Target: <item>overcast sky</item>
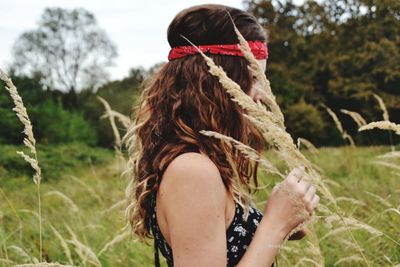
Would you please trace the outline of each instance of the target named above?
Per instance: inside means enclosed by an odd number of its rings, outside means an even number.
[[[242,0],[218,0],[214,1],[190,0],[152,0],[148,1],[138,0],[115,0],[111,1],[97,0],[0,0],[1,19],[0,28],[0,67],[6,67],[11,62],[11,47],[19,35],[26,30],[36,28],[36,24],[40,17],[45,7],[54,7],[73,8],[82,7],[94,13],[100,26],[105,30],[116,45],[118,50],[118,55],[115,66],[110,69],[112,79],[119,79],[125,77],[131,67],[141,66],[148,68],[156,63],[167,60],[167,55],[169,51],[169,46],[166,35],[168,25],[176,14],[181,10],[187,7],[198,4],[213,3],[223,4],[243,9]],[[303,0],[295,0],[297,4]]]

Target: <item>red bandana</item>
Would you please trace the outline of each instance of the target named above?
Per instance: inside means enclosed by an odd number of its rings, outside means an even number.
[[[208,52],[212,54],[232,55],[237,56],[244,56],[240,49],[238,44],[217,44],[215,45],[199,45],[198,47],[203,53]],[[187,46],[178,46],[171,49],[168,56],[168,61],[178,58],[198,53],[197,48],[191,45]],[[250,48],[256,59],[264,59],[268,58],[268,49],[266,43],[262,41],[248,41]]]

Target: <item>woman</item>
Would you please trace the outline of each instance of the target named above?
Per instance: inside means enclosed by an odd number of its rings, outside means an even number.
[[[266,47],[267,35],[261,26],[251,14],[238,9],[220,5],[200,5],[185,9],[176,15],[168,29],[168,41],[171,47],[167,63],[157,72],[142,93],[140,102],[135,111],[135,124],[128,131],[124,139],[129,147],[132,178],[127,189],[128,206],[127,215],[135,234],[145,241],[147,237],[154,236],[156,266],[159,266],[158,249],[162,252],[169,266],[271,266],[281,244],[290,231],[303,221],[296,216],[294,205],[286,193],[273,189],[263,212],[257,209],[251,199],[252,180],[257,188],[257,162],[253,162],[225,144],[200,133],[201,130],[212,130],[229,136],[262,152],[265,146],[262,136],[243,115],[247,112],[233,101],[215,77],[210,74],[204,60],[182,36],[199,46],[255,101],[262,100],[263,92],[248,69],[248,63],[237,48],[238,39],[233,29],[232,19],[249,44],[255,56],[265,68],[268,53]],[[315,187],[308,183],[300,180],[302,171],[294,168],[283,182],[293,190],[301,194],[306,209],[311,213],[319,201]],[[230,165],[229,158],[235,163],[235,171]]]

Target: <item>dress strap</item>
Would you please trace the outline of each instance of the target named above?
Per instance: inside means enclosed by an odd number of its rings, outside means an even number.
[[[156,234],[153,227],[150,225],[150,229],[152,229],[153,236],[154,240],[154,261],[155,267],[160,267],[159,252],[159,245],[158,241],[160,241],[156,238]],[[153,214],[150,215],[150,224],[152,223],[155,223],[155,218],[152,217],[154,213],[154,215],[155,215],[156,195],[156,191],[154,191],[153,193],[152,191],[152,196],[151,198],[152,202]],[[154,222],[153,220],[154,218]]]

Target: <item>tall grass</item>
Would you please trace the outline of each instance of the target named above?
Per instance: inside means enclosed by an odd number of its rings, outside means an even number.
[[[261,179],[266,185],[256,194],[257,204],[264,204],[271,187],[267,182],[277,177],[278,186],[290,168],[305,166],[306,179],[316,184],[322,198],[316,214],[311,217],[300,212],[304,209],[299,205],[299,215],[307,222],[291,232],[305,229],[308,233],[304,241],[286,242],[281,246],[279,258],[288,266],[400,266],[400,232],[397,226],[400,222],[400,203],[394,203],[400,194],[394,174],[400,176],[399,151],[383,153],[384,149],[369,149],[345,147],[340,150],[330,149],[318,149],[305,139],[297,140],[310,150],[302,152],[286,131],[282,112],[277,104],[267,77],[237,28],[233,24],[243,53],[248,60],[252,74],[262,82],[265,94],[262,102],[254,102],[225,72],[203,53],[199,51],[208,65],[210,74],[216,76],[233,100],[247,112],[243,115],[258,128],[272,149],[262,154],[232,138],[217,132],[202,130],[202,134],[230,144],[247,157],[258,162],[269,176],[262,175]],[[2,232],[0,265],[10,266],[152,266],[152,250],[132,239],[123,218],[123,202],[124,181],[118,180],[120,173],[109,166],[90,168],[79,173],[77,177],[65,177],[57,182],[46,184],[42,200],[47,202],[45,214],[49,222],[44,245],[42,240],[41,171],[38,161],[36,146],[29,117],[16,88],[8,77],[0,69],[0,79],[4,81],[15,105],[14,110],[24,126],[24,144],[31,153],[17,152],[36,170],[33,178],[37,191],[38,212],[25,208],[32,206],[32,197],[29,190],[14,186],[22,181],[7,182],[10,196],[1,189],[0,194],[6,201],[0,204],[0,220],[11,221],[2,225],[7,231]],[[120,149],[121,139],[116,120],[125,128],[129,127],[130,121],[126,116],[112,110],[106,100],[99,98],[106,110],[104,117],[109,119],[115,136],[115,151]],[[352,117],[362,131],[377,128],[390,130],[400,135],[400,126],[389,121],[389,117],[383,121],[366,124],[353,111],[341,111]],[[33,217],[39,219],[39,238],[38,259],[30,255],[36,251],[33,243],[25,249],[25,245],[36,241],[36,226],[28,224]],[[337,117],[328,110],[345,140],[350,140]],[[299,197],[289,192],[295,203]],[[15,227],[13,218],[22,223]],[[381,154],[377,159],[371,154]],[[65,203],[60,207],[58,199]]]
[[[13,109],[21,122],[24,126],[23,134],[24,132],[25,136],[23,140],[24,145],[30,150],[32,156],[28,155],[22,151],[16,151],[24,160],[28,162],[35,171],[35,173],[33,176],[33,180],[37,187],[38,215],[39,213],[39,241],[40,245],[39,252],[39,259],[42,260],[42,222],[41,201],[40,182],[42,177],[37,155],[36,148],[36,141],[34,137],[32,129],[32,125],[22,99],[19,95],[17,89],[10,78],[6,74],[1,68],[0,71],[0,78],[6,85],[6,89],[9,93],[13,101],[15,106]]]

